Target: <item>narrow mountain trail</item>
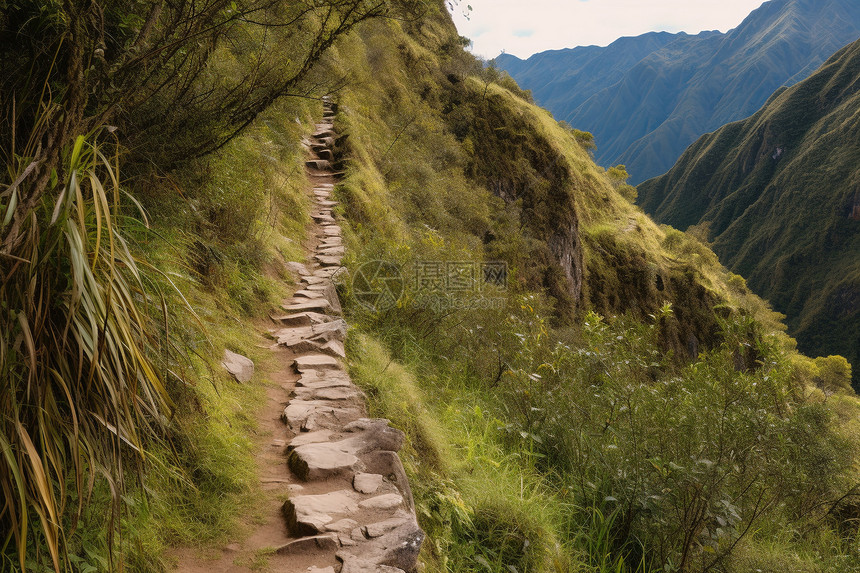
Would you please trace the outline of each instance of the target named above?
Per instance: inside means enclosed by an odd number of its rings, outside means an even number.
[[[337,177],[332,167],[334,139],[334,106],[326,100],[323,121],[317,125],[310,147],[314,157],[306,162],[313,195],[313,229],[308,242],[311,264],[287,263],[299,279],[299,288],[283,306],[284,314],[271,317],[277,326],[270,333],[277,342],[270,348],[280,366],[267,390],[267,400],[259,415],[258,471],[261,495],[255,518],[250,519],[250,534],[213,555],[201,555],[199,549],[183,548],[173,553],[176,573],[208,573],[266,571],[296,573],[400,573],[414,571],[424,535],[417,523],[411,491],[398,453],[405,435],[388,425],[388,420],[366,418],[365,396],[351,381],[343,363],[345,356],[344,344],[347,328],[332,276],[340,271],[344,248],[339,227],[333,213],[332,191]]]

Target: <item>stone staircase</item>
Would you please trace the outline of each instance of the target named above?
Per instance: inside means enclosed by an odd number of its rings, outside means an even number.
[[[317,564],[307,568],[312,573],[414,572],[424,535],[416,520],[412,495],[398,452],[403,443],[404,433],[389,426],[388,420],[367,418],[365,398],[344,369],[346,325],[341,316],[341,305],[331,276],[340,271],[344,248],[333,207],[332,192],[337,175],[333,168],[333,147],[338,136],[334,129],[335,104],[326,100],[324,117],[309,143],[314,156],[305,164],[313,184],[314,202],[312,217],[316,223],[312,266],[290,263],[291,270],[299,276],[300,288],[283,306],[284,314],[272,317],[279,327],[273,333],[278,345],[294,352],[293,367],[300,378],[281,417],[291,435],[286,448],[287,464],[295,480],[290,498],[282,505],[291,541],[276,550],[279,555],[303,557],[296,562]]]

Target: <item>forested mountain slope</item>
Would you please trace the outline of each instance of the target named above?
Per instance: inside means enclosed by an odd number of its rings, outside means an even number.
[[[850,0],[770,0],[754,11],[736,28],[725,34],[704,33],[697,36],[681,36],[667,45],[659,47],[626,70],[621,78],[596,93],[591,93],[590,82],[584,82],[589,97],[573,108],[562,102],[554,87],[564,84],[573,94],[568,99],[579,102],[578,85],[567,85],[558,57],[550,59],[543,54],[532,55],[533,66],[508,65],[509,58],[498,61],[525,88],[532,89],[537,102],[551,110],[557,118],[595,134],[598,147],[597,162],[603,165],[625,164],[635,183],[666,172],[690,143],[702,134],[754,113],[778,87],[795,83],[809,75],[833,53],[860,35],[860,5]],[[575,70],[581,67],[584,54],[573,50],[565,54],[568,68]],[[610,46],[601,50],[607,55],[613,51]],[[611,65],[596,73],[615,69]]]
[[[700,138],[667,174],[639,185],[640,204],[659,220],[681,228],[701,224],[718,255],[730,268],[747,278],[750,286],[788,316],[787,323],[803,351],[816,355],[843,354],[856,365],[860,359],[860,168],[860,41],[836,53],[819,71],[806,80],[773,96],[755,115]]]

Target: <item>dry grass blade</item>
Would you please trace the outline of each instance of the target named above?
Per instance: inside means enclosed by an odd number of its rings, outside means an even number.
[[[15,218],[25,222],[25,241],[0,264],[0,385],[0,492],[0,535],[17,546],[20,569],[26,569],[26,548],[33,533],[46,544],[53,568],[60,571],[70,568],[64,553],[64,522],[78,519],[65,513],[66,484],[74,484],[78,516],[98,473],[112,485],[116,517],[125,467],[131,458],[135,469],[143,466],[146,442],[157,437],[155,428],[172,405],[165,385],[149,356],[158,328],[152,317],[163,316],[162,304],[143,309],[153,298],[146,296],[142,275],[117,226],[121,194],[115,169],[93,140],[79,137],[67,154],[66,178],[29,213],[18,213]],[[13,192],[0,200],[0,214],[23,208]],[[26,175],[17,189],[26,189]]]

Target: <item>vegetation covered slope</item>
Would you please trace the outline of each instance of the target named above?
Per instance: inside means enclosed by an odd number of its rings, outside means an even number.
[[[366,389],[372,409],[408,433],[404,453],[422,525],[428,533],[423,558],[429,570],[549,571],[856,570],[856,537],[840,525],[850,505],[856,406],[843,371],[827,387],[820,365],[796,355],[768,306],[747,291],[741,278],[720,267],[713,252],[691,236],[653,223],[623,196],[623,175],[597,167],[590,155],[591,136],[558,124],[506,78],[484,68],[461,49],[463,44],[441,6],[418,20],[374,21],[336,45],[328,64],[333,74],[350,78],[339,94],[339,157],[347,176],[335,190],[344,207],[350,274],[360,282],[344,281],[353,377]],[[389,304],[367,303],[364,271],[383,260],[402,272],[402,294]],[[482,280],[481,264],[507,262],[509,279],[503,286]],[[463,266],[478,273],[476,282],[462,281]]]
[[[682,36],[648,54],[626,70],[622,78],[592,95],[573,110],[550,98],[555,86],[566,80],[553,66],[537,74],[537,67],[547,60],[540,54],[533,56],[537,63],[527,73],[510,70],[523,87],[532,89],[537,101],[571,124],[594,133],[598,146],[597,161],[604,165],[625,164],[635,183],[664,173],[697,137],[726,123],[746,117],[758,109],[777,88],[794,83],[806,77],[837,50],[860,35],[860,5],[850,0],[770,0],[753,12],[736,28],[725,34],[704,33],[697,36]],[[581,56],[572,50],[568,67],[579,69]],[[579,86],[569,86],[575,92]]]
[[[702,224],[722,261],[748,279],[749,285],[788,316],[787,323],[804,351],[816,355],[841,354],[860,364],[860,224],[858,208],[860,204],[860,153],[858,115],[860,111],[860,43],[855,43],[838,52],[814,76],[773,96],[762,109],[746,120],[731,124],[699,139],[667,174],[639,185],[641,205],[658,219],[681,228]]]
[[[284,289],[275,260],[296,250],[280,233],[301,234],[309,209],[304,205],[301,136],[307,132],[317,107],[302,97],[317,84],[311,68],[328,46],[362,19],[385,14],[389,5],[367,2],[317,2],[314,6],[277,0],[237,0],[49,2],[18,0],[0,5],[0,332],[0,570],[113,571],[125,561],[132,570],[158,570],[158,550],[167,540],[215,538],[234,526],[236,506],[253,481],[248,433],[254,424],[249,412],[263,388],[231,384],[217,366],[225,346],[253,355],[248,328],[237,327],[238,318],[264,307]]]

